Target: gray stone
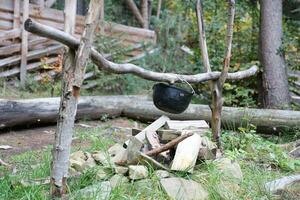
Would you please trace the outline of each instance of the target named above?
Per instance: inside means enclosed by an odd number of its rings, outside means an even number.
[[[129,179],[123,175],[119,174],[115,174],[115,175],[111,177],[110,182],[112,188],[114,188],[122,184],[128,183],[129,181]]]
[[[113,157],[117,155],[117,153],[118,153],[123,150],[124,150],[124,147],[120,144],[117,143],[115,144],[108,149],[108,152],[111,157]]]
[[[159,178],[166,178],[170,177],[170,173],[168,171],[162,170],[157,170],[153,173]]]
[[[123,175],[127,173],[129,169],[127,168],[129,167],[115,166],[115,173],[119,174],[123,174]]]
[[[103,165],[110,165],[110,160],[109,155],[104,152],[100,151],[97,151],[93,152],[91,156],[92,156],[95,161],[102,164]]]
[[[240,183],[243,179],[243,174],[241,170],[240,166],[238,163],[227,158],[221,158],[214,161],[216,165],[216,166],[222,174],[223,177],[220,178],[223,180],[228,180],[228,178],[236,183]]]
[[[102,168],[98,169],[98,170],[96,174],[96,180],[103,180],[108,178],[110,173],[106,170]]]
[[[109,180],[104,182],[99,182],[95,184],[82,189],[76,193],[74,197],[70,197],[70,199],[75,200],[75,199],[86,200],[92,200],[90,199],[97,200],[108,200],[111,192],[111,188]]]
[[[161,179],[160,182],[165,191],[168,195],[170,199],[181,200],[203,200],[208,199],[208,192],[203,188],[201,184],[196,182],[192,180],[188,180],[181,178],[168,178],[164,179]]]
[[[70,167],[75,169],[76,171],[81,172],[84,170],[84,166],[85,160],[80,159],[76,160],[70,159],[69,161],[69,165]]]
[[[136,180],[143,179],[148,177],[148,171],[147,167],[146,167],[142,165],[130,165],[129,168],[129,178],[132,180]]]
[[[84,152],[82,151],[75,151],[77,152],[73,152],[70,156],[70,159],[77,160],[86,160],[87,158]]]

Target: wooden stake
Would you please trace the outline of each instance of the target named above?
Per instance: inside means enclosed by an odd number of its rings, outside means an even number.
[[[27,71],[26,69],[27,61],[28,43],[28,33],[24,28],[25,21],[29,16],[29,0],[24,0],[23,3],[23,19],[22,23],[23,25],[22,32],[22,36],[21,53],[21,57],[20,74],[20,81],[21,87],[25,87],[26,81],[26,75]]]

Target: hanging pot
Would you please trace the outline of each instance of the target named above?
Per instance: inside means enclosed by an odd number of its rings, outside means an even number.
[[[166,112],[177,114],[181,113],[186,110],[189,104],[194,93],[194,91],[190,92],[181,88],[176,87],[172,85],[170,85],[163,83],[158,83],[153,86],[153,101],[155,106],[159,109]]]

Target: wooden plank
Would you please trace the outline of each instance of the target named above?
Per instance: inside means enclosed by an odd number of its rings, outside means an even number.
[[[14,53],[22,51],[21,50],[21,43],[16,43],[8,46],[0,47],[0,56],[6,56],[4,55],[8,56]],[[51,40],[44,38],[37,38],[39,39],[34,39],[29,41],[28,44],[28,49],[30,50],[37,45],[38,45],[42,44]]]
[[[27,57],[28,62],[30,60],[39,58],[43,56],[49,56],[55,54],[56,54],[64,47],[61,45],[56,45],[44,49],[38,50],[36,50],[28,52]],[[8,67],[9,66],[13,66],[21,62],[21,57],[20,55],[16,55],[14,56],[8,57],[4,59],[0,60],[0,68]]]
[[[205,122],[207,121],[201,120],[187,120],[183,121],[177,120],[168,120],[166,123],[165,127],[168,129],[181,130],[186,129],[201,128],[208,129],[209,127],[209,125]]]
[[[0,42],[3,42],[4,40],[13,39],[19,37],[20,37],[21,33],[21,30],[19,29],[13,29],[11,30],[5,31],[1,31],[0,34]]]
[[[171,166],[171,170],[178,171],[194,172],[193,171],[194,166],[195,166],[201,144],[201,137],[197,134],[195,134],[179,143],[176,149],[176,152]]]
[[[31,71],[38,68],[43,64],[51,64],[57,62],[57,57],[48,59],[44,62],[38,62],[32,63],[27,65],[26,68],[29,71]],[[20,68],[18,67],[16,67],[6,71],[0,72],[0,77],[10,77],[16,75],[20,73]]]
[[[148,126],[135,136],[136,138],[142,142],[145,140],[145,135],[147,131],[155,131],[164,125],[167,120],[170,120],[169,117],[163,115],[163,116],[160,117],[151,124]],[[128,145],[128,141],[126,141],[124,145],[126,146]]]
[[[20,74],[20,83],[21,87],[24,87],[26,83],[26,77],[27,71],[26,67],[27,63],[28,43],[28,33],[24,28],[25,20],[23,20],[22,25],[22,35],[21,52],[21,57]],[[29,0],[24,0],[23,3],[23,19],[27,19],[29,16]]]
[[[20,0],[14,0],[14,4],[13,19],[13,29],[14,29],[20,28]]]

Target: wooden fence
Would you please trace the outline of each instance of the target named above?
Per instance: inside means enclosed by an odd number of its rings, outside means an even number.
[[[27,18],[27,16],[41,23],[63,30],[64,24],[64,13],[62,11],[28,3],[30,0],[0,0],[0,78],[19,75],[22,70],[22,65],[24,65],[25,74],[32,71],[34,72],[41,68],[42,65],[49,65],[57,63],[59,61],[58,56],[62,51],[63,46],[57,42],[31,34],[23,30],[23,17]],[[125,47],[131,47],[132,52],[127,56],[134,57],[143,52],[143,49],[141,43],[150,43],[154,44],[156,41],[156,36],[155,32],[151,30],[127,26],[110,22],[102,21],[97,29],[97,33],[108,37],[118,39]],[[77,15],[76,20],[75,37],[80,37],[84,27],[84,16]],[[53,74],[53,70],[49,70],[49,74]],[[36,80],[38,80],[40,76],[38,74]],[[46,57],[49,59],[40,59]]]

